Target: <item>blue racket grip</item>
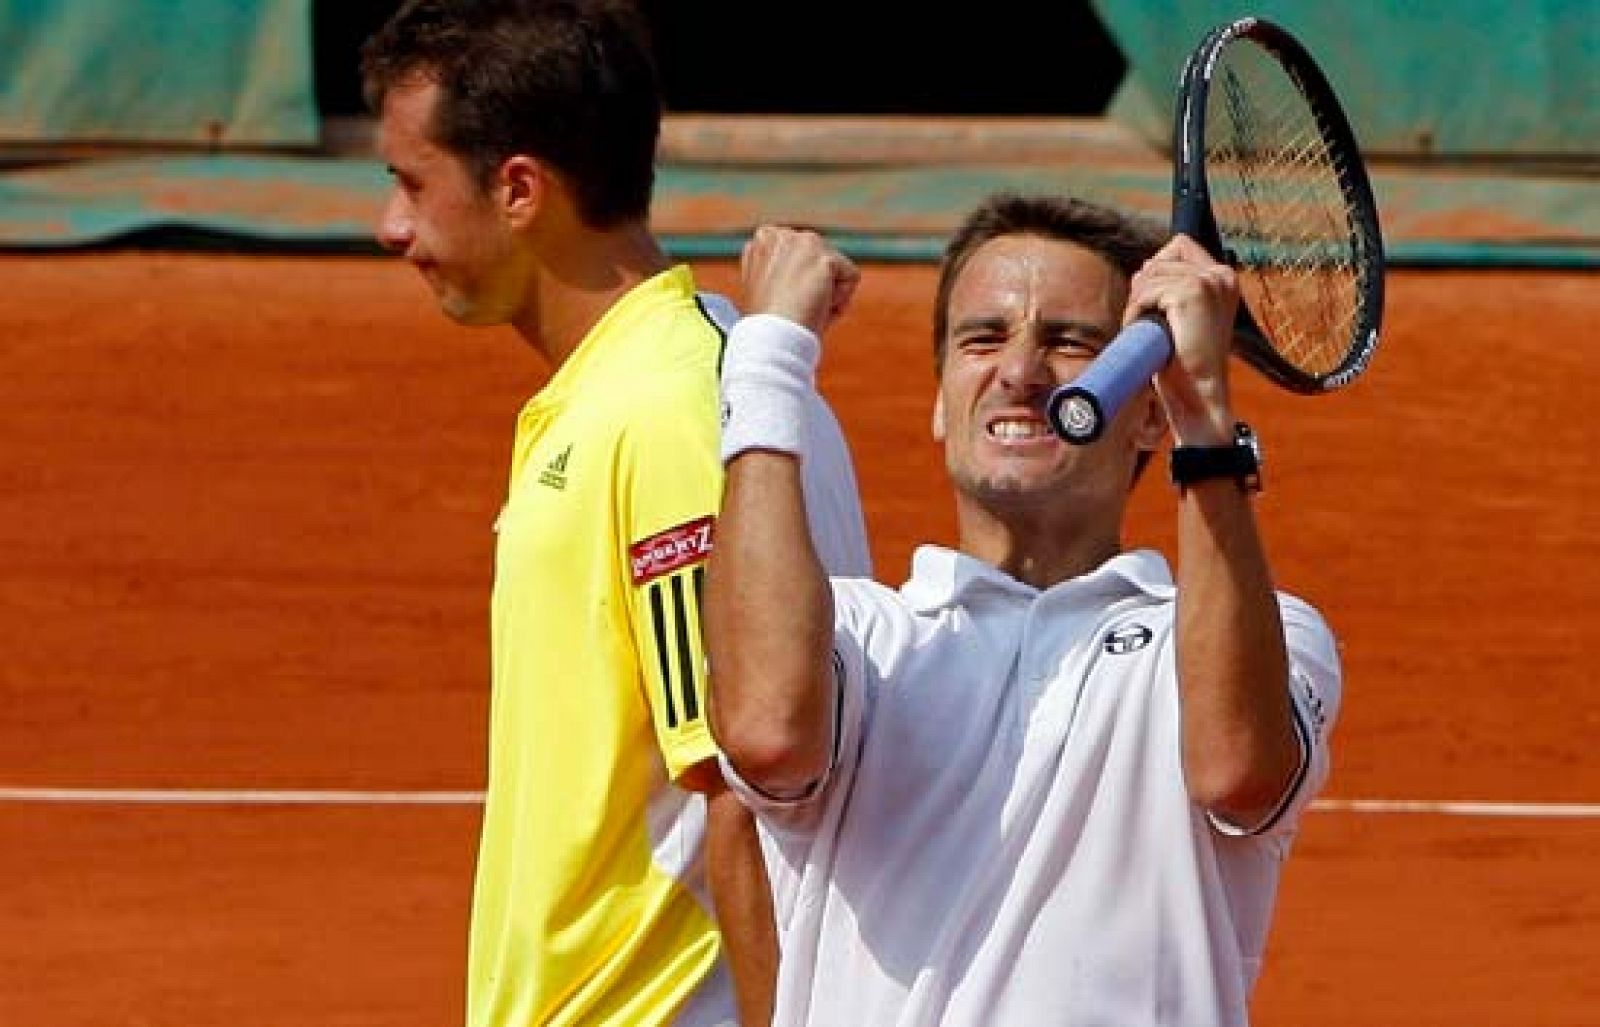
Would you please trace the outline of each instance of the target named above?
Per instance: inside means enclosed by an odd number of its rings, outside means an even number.
[[[1046,413],[1054,431],[1067,442],[1078,445],[1091,443],[1101,435],[1106,424],[1141,387],[1171,359],[1174,351],[1168,328],[1158,319],[1146,317],[1134,321],[1117,334],[1078,377],[1054,389],[1046,402]]]

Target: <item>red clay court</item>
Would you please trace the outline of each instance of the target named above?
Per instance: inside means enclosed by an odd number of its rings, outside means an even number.
[[[0,462],[0,617],[8,658],[0,667],[0,921],[0,1023],[22,1027],[435,1027],[460,1018],[467,908],[483,771],[490,526],[502,492],[512,416],[545,371],[508,331],[451,327],[407,267],[380,259],[119,252],[6,256]],[[1392,275],[1385,341],[1369,374],[1343,393],[1312,400],[1276,392],[1240,368],[1240,405],[1268,446],[1262,515],[1280,584],[1318,604],[1342,636],[1348,678],[1333,778],[1290,863],[1256,1007],[1262,1027],[1600,1024],[1600,778],[1591,650],[1600,633],[1600,489],[1594,477],[1597,283],[1592,272],[1400,270]],[[898,582],[915,539],[950,539],[953,525],[938,453],[929,437],[931,265],[869,264],[858,302],[827,351],[822,376],[854,441],[881,576]],[[1169,545],[1170,496],[1157,476],[1141,485],[1132,544]],[[703,261],[706,283],[733,292],[732,264]]]

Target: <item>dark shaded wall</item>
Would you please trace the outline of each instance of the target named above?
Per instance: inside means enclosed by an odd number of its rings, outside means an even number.
[[[918,4],[858,2],[759,3],[748,0],[640,0],[654,31],[667,105],[675,113],[772,114],[1100,115],[1125,73],[1125,60],[1086,0],[1076,2],[989,4],[956,13]],[[314,26],[318,103],[325,116],[363,113],[355,67],[358,44],[398,5],[396,0],[317,0]]]

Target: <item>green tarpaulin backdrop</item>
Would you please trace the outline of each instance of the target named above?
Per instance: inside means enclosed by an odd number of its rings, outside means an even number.
[[[223,146],[309,146],[319,141],[311,52],[311,0],[0,0],[0,141],[176,143]]]
[[[1130,64],[1110,113],[1153,143],[1166,147],[1170,141],[1172,104],[1184,56],[1212,26],[1247,14],[1268,18],[1291,32],[1310,50],[1340,96],[1364,149],[1370,153],[1461,155],[1590,155],[1600,152],[1600,0],[1250,0],[1093,0],[1093,5]]]

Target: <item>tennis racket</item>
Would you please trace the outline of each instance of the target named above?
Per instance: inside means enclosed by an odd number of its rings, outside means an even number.
[[[1180,78],[1174,122],[1172,232],[1189,235],[1239,274],[1241,298],[1232,351],[1280,387],[1311,395],[1340,388],[1363,374],[1379,342],[1385,263],[1377,208],[1357,141],[1328,81],[1305,48],[1281,26],[1249,16],[1213,28],[1188,56]],[[1124,403],[1172,358],[1171,334],[1159,315],[1147,315],[1128,324],[1076,379],[1054,389],[1045,410],[1056,434],[1075,445],[1093,442]]]

